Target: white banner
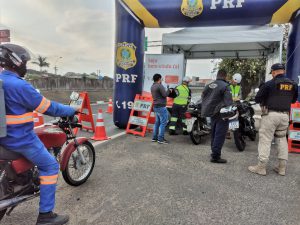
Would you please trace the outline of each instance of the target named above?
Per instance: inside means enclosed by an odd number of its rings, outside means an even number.
[[[153,83],[153,75],[157,73],[162,75],[163,79],[162,83],[167,89],[167,85],[168,87],[173,88],[181,84],[184,76],[185,67],[184,64],[184,54],[147,54],[145,60],[144,80],[143,85],[143,94],[151,94],[151,87]]]

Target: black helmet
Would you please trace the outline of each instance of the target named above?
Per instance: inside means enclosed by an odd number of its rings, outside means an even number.
[[[12,69],[16,72],[21,76],[23,77],[26,73],[27,71],[26,64],[31,58],[29,52],[24,48],[18,45],[12,44],[1,44],[0,47],[0,66]]]

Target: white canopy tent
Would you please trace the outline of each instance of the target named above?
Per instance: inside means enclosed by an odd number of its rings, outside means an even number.
[[[281,62],[283,35],[283,27],[255,26],[235,26],[233,27],[212,27],[190,28],[183,29],[172,33],[164,34],[162,40],[164,54],[175,54],[184,53],[186,59],[207,59],[230,58],[259,58],[268,57],[268,62],[267,69],[275,62]]]

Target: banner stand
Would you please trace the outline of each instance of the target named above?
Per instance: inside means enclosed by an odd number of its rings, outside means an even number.
[[[140,136],[145,137],[146,132],[153,105],[153,101],[152,98],[139,95],[136,95],[133,107],[131,111],[129,120],[127,126],[126,133],[128,134],[132,134]],[[137,131],[135,128],[137,126],[141,127],[141,131]]]

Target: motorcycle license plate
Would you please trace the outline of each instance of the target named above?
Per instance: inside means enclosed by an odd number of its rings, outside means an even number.
[[[229,124],[229,129],[231,130],[235,130],[239,128],[239,121],[237,120],[232,120],[234,121],[230,121]]]
[[[192,130],[193,125],[196,119],[197,118],[192,118],[190,119],[186,119],[185,123],[186,123],[187,128],[187,132],[191,132]]]

